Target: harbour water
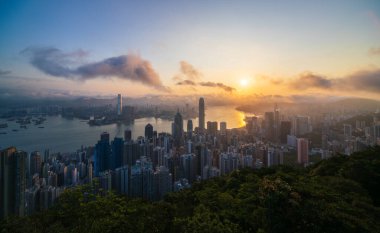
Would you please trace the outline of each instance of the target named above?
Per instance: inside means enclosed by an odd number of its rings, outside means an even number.
[[[28,124],[26,128],[22,128],[14,121],[8,121],[5,119],[0,119],[0,123],[6,123],[9,127],[0,129],[0,150],[10,146],[14,146],[18,149],[30,152],[37,150],[43,152],[46,148],[53,152],[74,152],[82,146],[93,146],[99,139],[101,133],[106,132],[110,133],[111,140],[115,137],[123,137],[124,131],[128,129],[132,131],[132,137],[136,138],[144,135],[144,131],[146,124],[151,123],[157,132],[171,132],[171,125],[172,121],[158,118],[142,118],[134,120],[134,122],[129,124],[114,124],[99,126],[89,126],[85,121],[77,119],[67,119],[60,116],[48,116],[43,124],[40,125]],[[227,128],[233,128],[244,126],[244,113],[235,110],[234,107],[211,107],[206,110],[206,121],[223,121],[227,122]],[[198,120],[197,118],[193,119],[194,128],[198,126]],[[185,118],[184,123],[184,130],[186,130],[186,125],[187,121]]]

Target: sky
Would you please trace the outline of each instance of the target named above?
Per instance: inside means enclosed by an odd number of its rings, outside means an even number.
[[[302,0],[275,1],[249,0],[225,1],[221,0],[191,1],[103,1],[11,0],[0,0],[0,95],[11,96],[23,92],[31,95],[68,96],[74,95],[105,96],[120,93],[126,96],[211,94],[232,97],[274,95],[318,95],[355,96],[380,99],[380,0],[324,0],[318,1]]]

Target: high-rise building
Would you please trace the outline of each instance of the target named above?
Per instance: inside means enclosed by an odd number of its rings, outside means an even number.
[[[37,173],[38,174],[42,173],[41,172],[41,168],[42,162],[41,154],[37,151],[35,151],[31,153],[30,164],[30,175],[32,176]]]
[[[122,98],[121,94],[118,94],[117,101],[117,114],[119,117],[122,113]]]
[[[152,125],[148,123],[145,127],[145,137],[148,141],[149,140],[153,139],[153,127]]]
[[[264,125],[265,132],[266,138],[267,140],[272,141],[274,140],[274,122],[275,118],[274,116],[274,112],[265,112]]]
[[[155,171],[154,176],[154,200],[159,200],[163,198],[165,194],[172,191],[172,176],[168,168],[164,166],[161,166]]]
[[[132,131],[130,130],[125,130],[124,133],[124,140],[127,141],[131,141],[132,139]]]
[[[227,127],[227,123],[225,122],[220,122],[220,134],[222,135],[226,135]]]
[[[180,158],[180,166],[181,178],[186,178],[191,184],[194,180],[195,181],[197,173],[197,158],[195,154],[182,154]]]
[[[216,122],[215,122],[208,121],[207,124],[207,132],[210,136],[211,135],[215,136],[217,133],[218,128],[217,130],[218,123]]]
[[[183,120],[181,115],[178,110],[177,113],[175,116],[173,128],[173,131],[174,145],[178,147],[179,146],[183,144],[182,142],[183,140]]]
[[[193,123],[191,119],[190,118],[187,122],[187,136],[190,140],[192,137],[193,127]]]
[[[111,144],[112,144],[112,149],[110,161],[111,163],[110,169],[115,169],[122,166],[123,164],[124,143],[124,140],[121,138],[115,137]]]
[[[199,101],[199,126],[198,124],[199,128],[199,131],[202,133],[204,133],[205,127],[205,105],[204,98],[200,98]]]
[[[350,124],[344,124],[344,136],[346,140],[351,139],[352,135],[352,125]]]
[[[17,151],[15,147],[11,147],[0,151],[0,219],[6,217],[10,215],[16,215],[21,216],[25,215],[25,196],[26,182],[27,160],[27,154],[22,151]]]
[[[295,117],[293,121],[293,129],[294,135],[299,136],[303,135],[310,132],[310,128],[309,117],[305,116],[295,116]]]
[[[109,169],[110,165],[109,161],[110,161],[111,148],[109,138],[109,134],[105,132],[101,134],[101,140],[99,140],[95,147],[95,156],[94,154],[95,162],[95,176],[99,176],[99,173]]]
[[[227,174],[237,169],[238,169],[239,163],[239,159],[238,154],[229,152],[227,153],[221,153],[219,157],[219,164],[220,174],[222,175]]]
[[[281,121],[280,128],[280,142],[284,144],[288,143],[287,142],[287,135],[290,135],[291,133],[291,122],[289,121]]]
[[[297,138],[297,153],[298,163],[301,164],[306,165],[309,163],[309,159],[308,142],[309,144],[308,139],[304,138]]]
[[[277,105],[278,104],[275,104],[274,113],[274,122],[273,126],[274,134],[274,140],[275,142],[279,142],[280,140],[280,111]]]

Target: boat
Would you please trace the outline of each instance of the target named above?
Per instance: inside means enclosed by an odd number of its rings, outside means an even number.
[[[14,132],[15,132],[19,131],[16,129],[11,130]]]
[[[0,136],[1,135],[7,134],[7,132],[0,132]]]
[[[6,123],[2,124],[0,124],[0,128],[7,128],[8,126],[8,124]]]
[[[45,128],[43,126],[39,126],[38,128]]]

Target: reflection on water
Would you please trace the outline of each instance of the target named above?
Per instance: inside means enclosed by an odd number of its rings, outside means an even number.
[[[93,146],[99,139],[101,132],[109,132],[112,139],[114,136],[123,137],[123,132],[128,129],[132,131],[132,138],[144,135],[144,131],[145,125],[149,123],[153,125],[154,129],[158,132],[171,132],[171,121],[162,119],[150,118],[146,118],[136,119],[132,124],[115,124],[100,126],[90,126],[81,120],[75,119],[66,119],[59,116],[47,117],[47,121],[43,124],[44,128],[39,128],[38,126],[31,124],[27,126],[27,129],[20,128],[19,124],[12,122],[8,122],[0,118],[0,123],[7,123],[9,127],[4,129],[0,129],[0,132],[6,132],[6,134],[0,134],[0,149],[10,146],[15,146],[20,149],[30,152],[36,150],[43,151],[48,148],[53,152],[71,152],[76,150],[82,146]],[[206,121],[215,121],[219,122],[223,121],[227,122],[227,128],[232,128],[241,127],[245,125],[244,119],[245,117],[244,113],[237,111],[232,107],[211,107],[206,109]],[[194,128],[198,126],[198,118],[193,119]],[[186,119],[184,125],[186,130]]]

